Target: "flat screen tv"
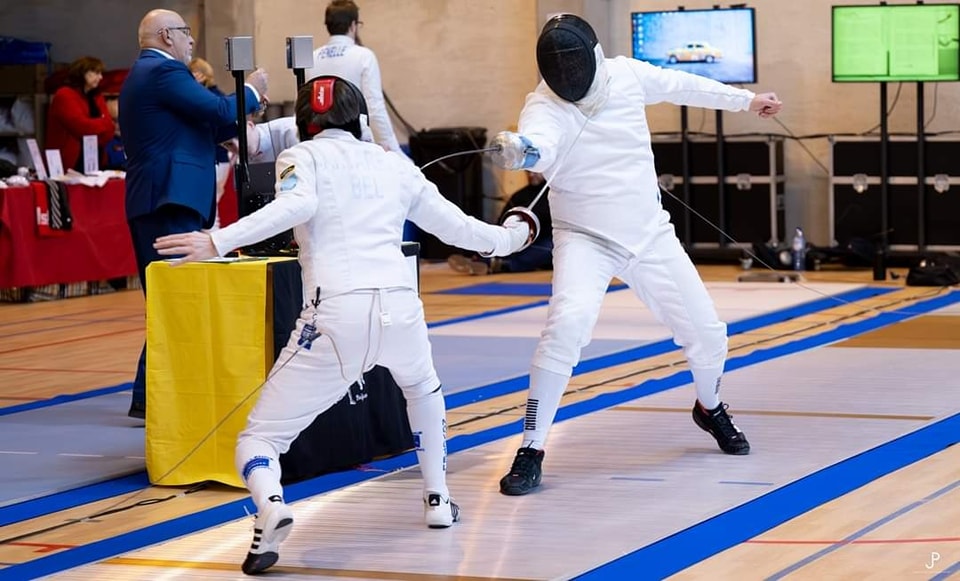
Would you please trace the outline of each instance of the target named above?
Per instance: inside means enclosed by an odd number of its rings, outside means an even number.
[[[661,67],[682,70],[726,83],[757,83],[756,54],[755,13],[753,8],[742,7],[723,9],[662,11],[632,13],[632,27],[633,57]]]
[[[832,78],[834,82],[897,82],[960,81],[960,4],[904,4],[906,5],[832,6]]]

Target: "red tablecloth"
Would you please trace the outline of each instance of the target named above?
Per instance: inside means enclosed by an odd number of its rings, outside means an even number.
[[[0,288],[38,286],[50,284],[100,280],[136,275],[137,269],[132,244],[124,212],[124,180],[112,179],[101,188],[73,185],[68,186],[68,197],[73,220],[73,229],[60,237],[41,237],[37,235],[34,196],[32,188],[12,188],[0,189]]]

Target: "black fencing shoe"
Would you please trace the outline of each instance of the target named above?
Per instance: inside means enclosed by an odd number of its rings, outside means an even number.
[[[438,493],[428,493],[424,499],[424,506],[425,522],[429,528],[446,528],[452,526],[452,524],[460,520],[460,510],[458,505],[449,498]]]
[[[291,532],[293,523],[293,514],[289,507],[278,497],[271,497],[271,501],[260,511],[255,520],[253,540],[248,554],[241,567],[242,571],[248,575],[255,575],[263,572],[275,564],[279,557],[278,551],[280,545]]]
[[[542,470],[541,466],[544,456],[544,451],[528,447],[518,449],[518,450],[509,473],[500,480],[500,492],[505,495],[516,496],[526,494],[541,484]]]
[[[723,403],[713,410],[706,410],[698,401],[693,408],[692,413],[693,419],[700,428],[709,433],[715,438],[721,450],[727,454],[738,455],[745,455],[750,453],[750,445],[745,436],[733,422],[727,411],[728,405]]]

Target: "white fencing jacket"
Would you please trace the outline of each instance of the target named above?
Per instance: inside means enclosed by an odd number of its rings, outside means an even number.
[[[276,161],[277,193],[275,200],[235,223],[210,233],[220,255],[292,228],[299,247],[305,300],[312,300],[319,286],[321,299],[357,290],[399,287],[417,289],[415,277],[401,251],[403,224],[408,219],[452,246],[502,256],[513,253],[525,243],[529,230],[526,225],[506,228],[485,223],[465,214],[453,203],[442,196],[434,185],[402,155],[385,151],[378,145],[357,140],[348,132],[338,129],[326,129],[310,141],[301,143],[282,152]]]
[[[518,131],[540,149],[541,159],[529,170],[544,174],[550,181],[549,203],[555,227],[571,227],[612,241],[635,253],[645,246],[660,219],[661,207],[650,134],[644,106],[661,102],[734,111],[747,110],[755,95],[751,91],[736,88],[702,77],[675,70],[663,69],[641,61],[621,56],[605,60],[610,79],[609,99],[589,121],[575,105],[559,98],[542,82],[527,98],[520,116]]]
[[[336,75],[349,81],[360,89],[365,99],[369,114],[369,124],[372,130],[374,141],[389,151],[402,152],[387,112],[383,94],[380,70],[376,56],[369,48],[357,45],[351,37],[344,35],[332,35],[327,44],[314,51],[314,67],[305,70],[305,79],[309,80],[320,75]]]

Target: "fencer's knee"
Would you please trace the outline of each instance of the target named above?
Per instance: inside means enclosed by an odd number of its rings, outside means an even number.
[[[235,465],[238,473],[246,480],[250,473],[257,469],[270,467],[270,462],[277,462],[281,453],[273,443],[241,431],[235,450]]]
[[[558,373],[569,373],[566,368],[571,368],[578,363],[582,348],[589,344],[597,313],[587,306],[575,305],[564,306],[563,314],[552,319],[548,324],[542,335],[537,354],[533,365]]]
[[[440,383],[436,380],[429,380],[418,384],[407,386],[401,386],[401,390],[407,402],[412,402],[420,399],[438,395],[442,396]]]
[[[572,371],[577,361],[569,356],[559,359],[544,351],[538,350],[535,354],[532,361],[532,367],[539,368],[559,375],[572,376]]]
[[[691,363],[697,366],[709,367],[721,364],[725,361],[728,351],[728,341],[726,325],[721,322],[705,326],[696,334],[697,340],[696,344],[690,346],[690,355]]]

